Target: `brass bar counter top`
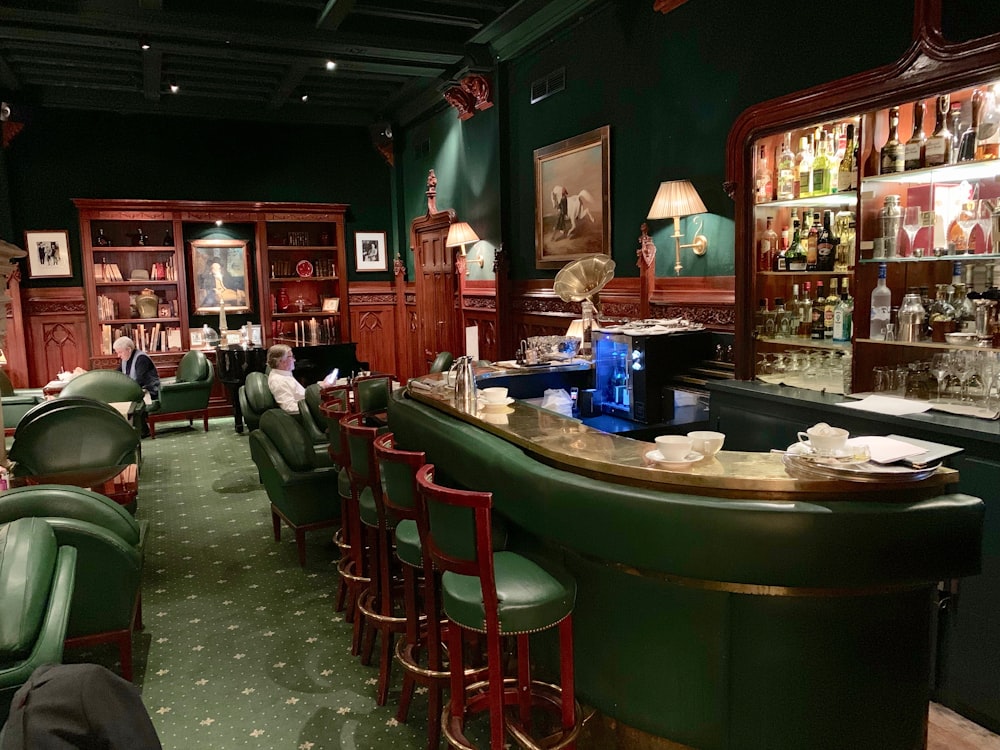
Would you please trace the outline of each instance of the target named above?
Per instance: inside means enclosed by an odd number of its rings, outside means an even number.
[[[401,448],[423,450],[443,483],[493,493],[495,511],[505,519],[509,549],[557,561],[578,581],[574,620],[576,688],[582,702],[597,709],[577,749],[801,750],[805,748],[917,750],[925,737],[938,580],[977,574],[980,568],[984,506],[978,498],[947,492],[957,473],[942,472],[907,487],[905,498],[872,484],[804,481],[785,476],[779,455],[730,452],[680,473],[649,467],[643,459],[652,444],[602,434],[575,421],[516,401],[507,412],[466,415],[428,388],[394,392],[388,406],[389,427]],[[544,638],[531,651],[543,671],[550,652]]]
[[[413,398],[519,446],[552,466],[583,475],[617,483],[718,497],[772,500],[858,500],[863,498],[885,502],[935,497],[947,486],[958,482],[958,473],[946,467],[919,481],[893,484],[795,478],[788,475],[780,453],[721,450],[717,455],[678,468],[666,467],[645,457],[656,444],[602,432],[574,419],[519,401],[502,408],[481,408],[473,415],[456,407],[449,389],[427,389],[411,387],[409,391]],[[423,382],[439,382],[435,376],[428,376]],[[480,381],[488,385],[489,374]]]

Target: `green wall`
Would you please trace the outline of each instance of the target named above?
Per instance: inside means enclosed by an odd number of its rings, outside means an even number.
[[[12,235],[2,237],[21,247],[25,229],[69,229],[75,278],[49,282],[45,285],[73,286],[82,284],[78,219],[71,198],[98,198],[334,202],[351,204],[347,224],[348,266],[353,269],[353,231],[388,231],[392,243],[392,213],[390,203],[390,169],[371,145],[366,128],[304,125],[297,126],[106,113],[39,109],[6,151],[6,170],[0,176],[9,197]],[[33,285],[25,272],[25,286]]]

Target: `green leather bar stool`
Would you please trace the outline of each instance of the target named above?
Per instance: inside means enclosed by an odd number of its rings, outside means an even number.
[[[363,414],[370,415],[385,412],[395,376],[387,373],[380,373],[367,376],[359,377],[354,380],[355,409]]]
[[[521,555],[506,551],[494,551],[491,525],[492,493],[450,489],[434,483],[434,467],[428,464],[418,469],[418,523],[423,541],[435,566],[442,571],[442,606],[449,621],[448,648],[452,695],[441,716],[442,729],[450,746],[464,750],[476,750],[465,734],[465,721],[472,714],[488,709],[490,724],[490,750],[503,750],[507,733],[523,748],[573,748],[581,725],[581,713],[574,696],[572,618],[577,585],[565,572],[550,570]],[[532,679],[529,656],[529,634],[558,627],[561,684],[554,686]],[[485,633],[488,673],[487,680],[469,684],[463,664],[463,632]],[[541,740],[532,736],[532,708],[558,709],[558,729]],[[504,660],[515,655],[503,653],[503,637],[511,636],[516,648],[516,676],[506,676]]]
[[[377,633],[380,643],[379,674],[376,699],[379,706],[387,702],[394,635],[406,631],[406,619],[402,601],[396,594],[400,588],[393,583],[397,577],[392,552],[392,539],[398,519],[389,515],[385,508],[378,465],[375,457],[374,444],[380,429],[364,425],[365,415],[359,414],[343,420],[351,463],[349,471],[353,495],[358,499],[359,516],[365,532],[369,556],[367,569],[372,582],[359,600],[358,606],[364,618],[363,641],[361,651],[362,663],[369,664],[374,640]]]

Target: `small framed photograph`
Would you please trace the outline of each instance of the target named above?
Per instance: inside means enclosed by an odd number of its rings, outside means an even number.
[[[355,232],[356,266],[358,272],[375,272],[388,270],[387,243],[387,232]]]
[[[24,232],[30,277],[35,278],[49,278],[72,277],[72,270],[67,231],[56,230],[28,231]]]
[[[201,330],[192,330],[189,331],[190,349],[199,349],[203,348],[204,344],[203,334]]]
[[[249,328],[251,346],[261,347],[263,342],[262,339],[262,329],[260,324],[251,324]]]
[[[158,306],[158,317],[163,318],[167,318],[171,317],[172,308],[170,303],[160,303]]]
[[[225,341],[225,345],[237,345],[241,344],[241,335],[239,331],[227,331]]]
[[[339,312],[340,301],[339,297],[322,297],[321,311],[327,313],[335,313]]]

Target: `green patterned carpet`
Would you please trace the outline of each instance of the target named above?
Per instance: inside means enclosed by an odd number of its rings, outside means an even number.
[[[144,455],[137,516],[150,522],[143,586],[144,630],[136,636],[136,679],[165,750],[252,748],[293,750],[415,748],[426,747],[426,702],[421,693],[414,698],[408,724],[398,724],[394,718],[401,679],[396,668],[388,706],[375,705],[376,666],[366,667],[349,654],[351,627],[333,607],[338,581],[335,564],[337,552],[328,529],[307,534],[307,568],[299,567],[292,533],[284,528],[280,545],[273,541],[267,498],[250,457],[247,435],[236,435],[230,418],[210,421],[210,432],[166,424],[155,440],[143,440]],[[67,651],[66,661],[95,661],[116,670],[116,650]]]

